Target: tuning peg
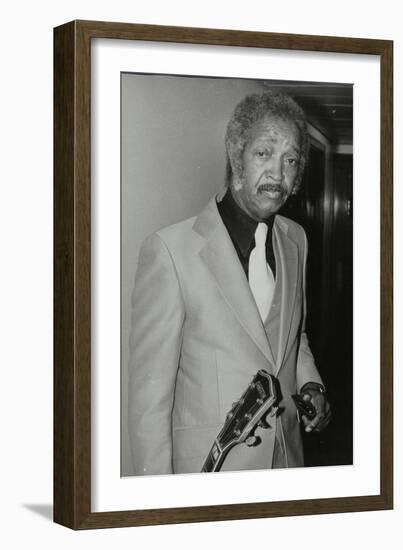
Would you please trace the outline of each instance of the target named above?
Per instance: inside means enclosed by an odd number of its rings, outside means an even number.
[[[260,444],[261,442],[261,438],[258,436],[249,436],[245,441],[246,445],[249,447],[254,447]]]
[[[266,429],[271,428],[271,425],[267,423],[267,421],[266,420],[262,418],[258,423],[258,426],[261,428]]]

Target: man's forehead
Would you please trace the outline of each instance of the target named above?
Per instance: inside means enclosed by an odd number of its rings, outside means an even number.
[[[286,138],[289,141],[294,145],[298,146],[300,137],[299,130],[297,126],[293,120],[286,118],[281,118],[277,116],[267,115],[254,123],[249,132],[248,141],[260,139],[276,142],[280,139]]]

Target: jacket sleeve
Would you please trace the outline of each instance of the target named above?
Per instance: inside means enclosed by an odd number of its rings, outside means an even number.
[[[130,337],[129,389],[129,430],[135,475],[165,474],[172,473],[172,411],[176,378],[181,348],[184,316],[184,305],[176,270],[168,249],[164,241],[155,233],[145,241],[140,252],[132,299],[132,329]]]
[[[322,380],[315,364],[314,358],[310,349],[305,327],[306,315],[306,268],[308,249],[308,245],[305,232],[302,229],[304,240],[303,265],[303,316],[301,333],[299,350],[297,360],[297,390],[299,391],[304,384],[308,382],[315,382],[323,384]]]

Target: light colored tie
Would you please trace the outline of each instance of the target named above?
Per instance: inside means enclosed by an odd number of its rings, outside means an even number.
[[[266,239],[268,229],[266,223],[259,223],[255,233],[255,247],[251,252],[249,259],[249,284],[261,317],[263,322],[266,320],[270,309],[273,297],[275,282],[273,274],[266,260]]]

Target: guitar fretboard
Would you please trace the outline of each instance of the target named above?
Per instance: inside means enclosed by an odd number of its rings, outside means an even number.
[[[212,472],[218,469],[218,464],[222,456],[222,452],[217,443],[215,441],[206,459],[202,468],[201,472]]]

